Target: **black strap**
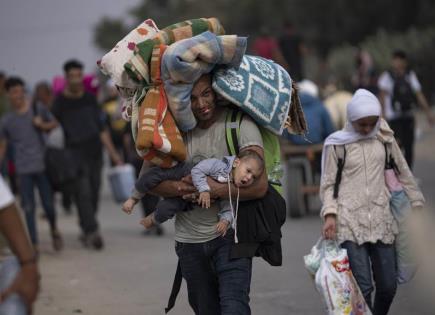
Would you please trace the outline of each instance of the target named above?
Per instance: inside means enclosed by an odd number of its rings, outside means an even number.
[[[176,300],[177,297],[181,287],[182,281],[182,277],[180,261],[178,261],[176,273],[174,279],[172,288],[170,296],[168,302],[167,306],[165,309],[165,314],[166,314],[174,307]]]
[[[338,198],[339,187],[341,182],[343,169],[345,164],[346,154],[346,149],[345,145],[343,145],[343,149],[344,153],[343,152],[343,157],[338,157],[337,162],[337,171],[334,186],[333,194],[333,198],[336,199]],[[336,147],[334,144],[334,149],[336,152]]]
[[[394,170],[396,174],[400,174],[400,171],[396,163],[394,158],[391,153],[388,152],[388,145],[390,144],[384,143],[385,155],[385,169],[392,169]]]

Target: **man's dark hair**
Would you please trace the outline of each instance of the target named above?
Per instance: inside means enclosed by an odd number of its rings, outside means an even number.
[[[251,150],[244,150],[240,152],[237,157],[241,160],[246,159],[252,159],[256,160],[259,164],[261,170],[262,169],[263,170],[265,166],[265,162],[263,158],[255,151]]]
[[[83,65],[80,61],[73,59],[71,60],[69,60],[64,64],[63,69],[65,73],[68,73],[70,70],[75,69],[83,70]]]
[[[396,50],[392,53],[392,57],[394,58],[398,58],[404,60],[406,60],[407,62],[408,58],[406,52],[402,50]]]
[[[7,92],[8,91],[12,88],[16,86],[20,86],[24,87],[25,85],[24,81],[21,78],[17,77],[10,77],[6,80],[5,84],[5,88]]]

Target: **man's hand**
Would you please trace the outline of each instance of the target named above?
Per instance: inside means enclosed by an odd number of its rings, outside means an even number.
[[[229,226],[229,222],[227,220],[223,219],[219,221],[216,227],[217,228],[217,232],[222,236],[226,236],[225,235],[227,231]]]
[[[30,314],[32,313],[32,306],[38,294],[39,290],[40,275],[36,264],[32,263],[33,264],[27,264],[22,267],[12,284],[5,291],[0,294],[0,303],[7,299],[10,295],[14,293],[18,293],[22,298],[28,309]]]
[[[334,214],[328,214],[330,215],[326,215],[325,220],[322,231],[322,234],[325,239],[331,239],[331,240],[336,238],[336,215]]]
[[[223,198],[228,198],[228,188],[227,183],[220,183],[216,181],[210,177],[208,177],[207,180],[207,182],[210,188],[210,196],[212,199]]]
[[[192,177],[190,174],[186,176],[181,179],[181,181],[189,185],[193,186],[193,182]]]
[[[33,124],[36,128],[41,129],[42,129],[43,123],[44,123],[43,119],[39,116],[35,116],[32,121],[33,121]]]
[[[199,195],[198,204],[203,208],[210,208],[210,192],[206,191],[199,193]]]
[[[116,166],[120,166],[124,164],[124,162],[120,155],[117,152],[113,154],[111,158],[114,165],[115,164]]]
[[[430,112],[427,116],[429,126],[432,127],[434,127],[435,125],[435,116],[431,113]]]

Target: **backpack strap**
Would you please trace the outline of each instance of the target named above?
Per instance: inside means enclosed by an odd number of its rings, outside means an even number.
[[[233,109],[232,109],[227,112],[225,124],[226,141],[227,147],[229,154],[234,156],[238,155],[239,151],[240,127],[243,117],[243,112]]]
[[[390,145],[392,144],[384,142],[385,156],[385,169],[392,169],[394,170],[396,174],[400,174],[400,171],[396,163],[394,158],[391,153],[391,152],[388,151],[388,147],[392,146]]]
[[[338,151],[336,145],[334,145],[334,151],[336,152],[337,156],[337,171],[334,185],[333,194],[333,198],[336,199],[338,198],[339,187],[341,182],[343,170],[345,164],[346,156],[347,153],[345,145],[342,145],[338,146]]]

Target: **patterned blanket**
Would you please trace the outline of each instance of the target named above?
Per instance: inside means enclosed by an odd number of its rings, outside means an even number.
[[[178,161],[183,161],[186,157],[186,152],[180,132],[176,125],[171,112],[167,110],[167,98],[161,77],[161,68],[162,56],[168,45],[180,40],[208,31],[220,34],[225,32],[217,19],[197,19],[175,24],[160,31],[152,38],[135,45],[133,55],[128,62],[124,65],[126,72],[133,81],[144,88],[137,91],[135,100],[132,104],[131,113],[133,133],[137,150],[140,156],[156,165],[166,168],[171,167]]]
[[[238,106],[247,113],[260,125],[266,128],[277,135],[281,135],[284,129],[287,128],[293,133],[301,134],[305,132],[307,128],[301,105],[297,96],[297,90],[293,88],[292,80],[287,72],[279,65],[270,60],[255,56],[251,56],[245,55],[239,69],[229,68],[224,68],[217,71],[214,76],[213,81],[213,87],[216,92],[230,102]]]
[[[218,36],[210,32],[205,32],[197,36],[177,42],[170,46],[168,48],[164,54],[161,67],[161,74],[165,89],[168,99],[169,107],[179,128],[183,131],[187,131],[193,129],[196,125],[196,120],[191,110],[191,102],[190,98],[194,83],[204,74],[212,71],[216,65],[224,65],[231,67],[238,68],[241,62],[247,45],[247,41],[245,37],[238,37],[234,35]]]
[[[160,31],[151,39],[146,40],[136,45],[134,50],[134,54],[124,66],[127,73],[132,80],[144,86],[148,85],[150,83],[149,62],[150,61],[153,49],[157,45],[170,45],[180,40],[193,37],[207,31],[213,32],[218,35],[223,35],[225,31],[220,23],[217,19],[213,18],[207,19],[201,18],[199,19],[188,20],[167,27]]]
[[[152,19],[147,19],[134,29],[115,45],[114,48],[104,55],[97,63],[101,71],[106,75],[110,76],[115,85],[121,88],[123,94],[126,89],[135,90],[140,87],[138,83],[134,82],[127,74],[124,68],[124,64],[134,55],[134,49],[137,44],[155,36],[159,30]]]

